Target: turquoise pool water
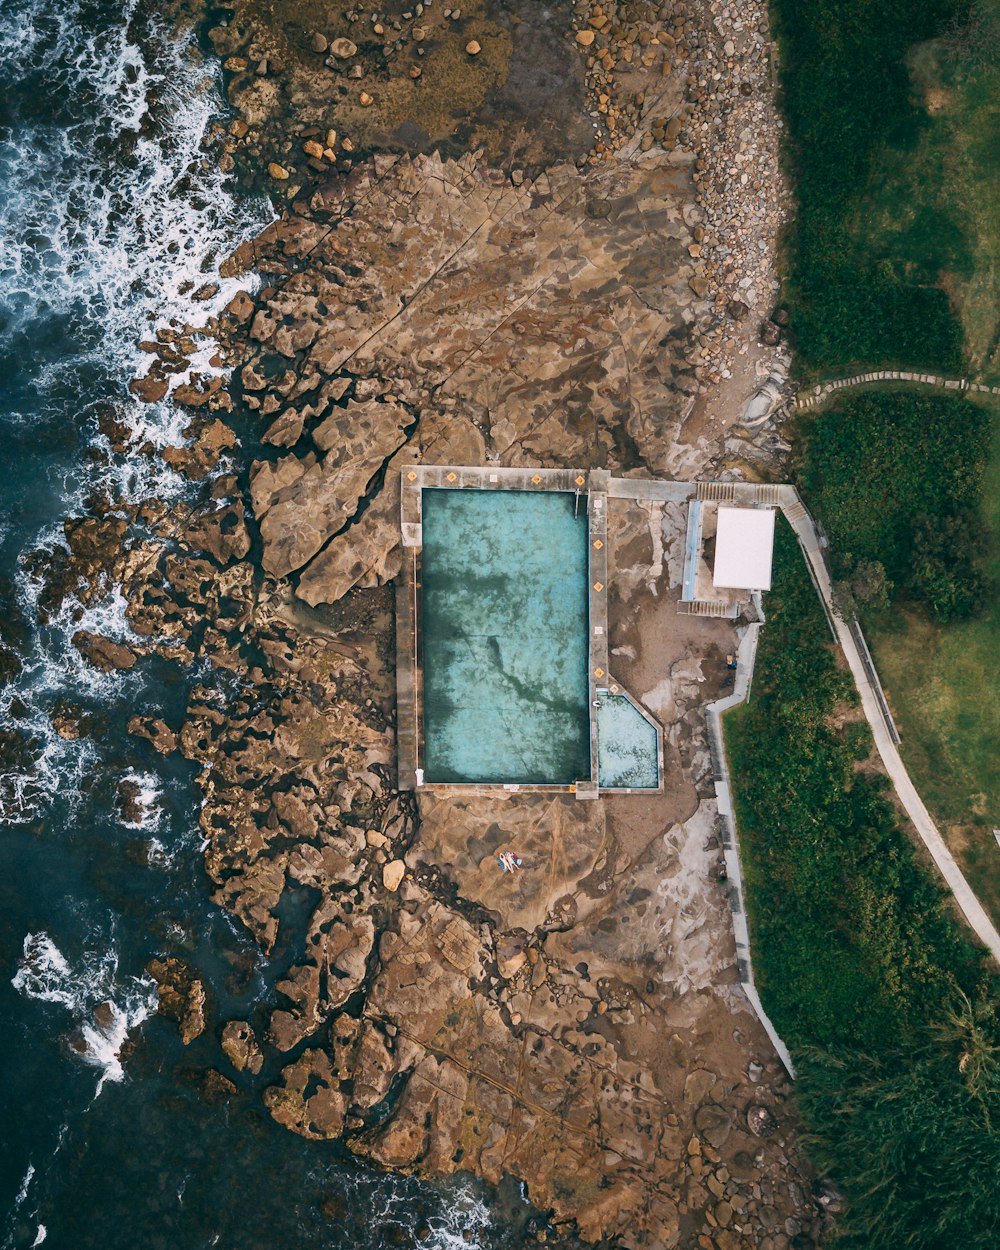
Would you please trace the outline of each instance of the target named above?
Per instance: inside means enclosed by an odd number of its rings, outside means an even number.
[[[566,492],[427,489],[423,492],[420,631],[423,674],[423,765],[425,782],[568,784],[591,775],[588,678],[588,526],[585,499]]]
[[[658,736],[656,728],[626,697],[600,690],[598,697],[601,705],[597,711],[599,788],[620,789],[654,789],[659,785]]]

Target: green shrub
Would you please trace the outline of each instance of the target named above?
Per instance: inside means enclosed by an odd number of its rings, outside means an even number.
[[[829,534],[831,560],[836,580],[851,583],[876,562],[899,592],[915,599],[943,621],[970,614],[985,591],[978,567],[991,539],[978,519],[990,451],[991,423],[987,410],[960,397],[883,391],[858,394],[824,410],[804,429],[796,471],[803,491]]]
[[[988,1250],[1000,1225],[1000,1094],[994,988],[980,952],[970,945],[933,870],[921,864],[878,775],[856,767],[872,748],[869,728],[844,717],[856,701],[853,685],[837,661],[822,613],[793,534],[782,520],[776,536],[774,585],[758,650],[752,700],[727,716],[725,731],[735,794],[755,971],[763,1002],[797,1063],[799,1100],[814,1157],[843,1187],[849,1205],[841,1227],[844,1250]]]
[[[905,55],[912,45],[942,33],[968,6],[958,0],[776,0],[770,5],[781,50],[779,71],[786,130],[786,157],[800,206],[787,238],[791,275],[788,290],[800,367],[817,373],[859,362],[873,365],[901,362],[946,370],[959,370],[963,359],[961,330],[944,291],[936,286],[943,268],[967,270],[971,260],[943,188],[927,178],[928,203],[917,205],[904,228],[895,213],[892,232],[875,239],[860,224],[875,192],[885,191],[886,150],[913,152],[926,119],[912,99]]]
[[[1000,1062],[996,1042],[996,1022],[992,1004],[984,1003],[977,1012],[967,998],[959,995],[943,1026],[930,1030],[926,1040],[903,1064],[860,1053],[833,1054],[812,1048],[801,1057],[800,1096],[803,1113],[822,1130],[812,1138],[819,1162],[835,1171],[851,1197],[838,1245],[843,1250],[936,1250],[993,1248],[1000,1217]]]

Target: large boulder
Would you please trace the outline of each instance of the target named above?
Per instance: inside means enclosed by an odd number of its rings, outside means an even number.
[[[136,653],[126,644],[116,642],[100,634],[91,631],[79,630],[72,635],[72,643],[84,658],[100,670],[106,672],[131,669],[136,664]]]

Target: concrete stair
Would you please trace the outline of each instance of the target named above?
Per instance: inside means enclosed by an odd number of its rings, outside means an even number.
[[[713,618],[735,618],[738,613],[738,605],[719,602],[696,601],[680,602],[678,608],[679,613],[685,615]]]
[[[698,500],[720,502],[730,502],[736,499],[736,484],[711,481],[698,481],[696,485],[696,496]]]
[[[789,522],[793,524],[803,520],[808,520],[809,515],[802,503],[797,500],[795,502],[788,505],[784,508],[785,515]]]

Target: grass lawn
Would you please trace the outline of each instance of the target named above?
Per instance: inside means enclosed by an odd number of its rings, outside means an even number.
[[[895,625],[888,623],[870,632],[877,666],[902,734],[901,752],[916,785],[982,901],[1000,925],[1000,851],[991,829],[1000,826],[1000,591],[1000,413],[995,408],[993,450],[983,492],[984,510],[995,538],[993,546],[983,555],[994,588],[986,615],[942,628],[915,611],[902,612]]]
[[[970,937],[936,874],[901,826],[881,772],[868,766],[873,745],[867,723],[854,720],[854,686],[830,640],[820,606],[790,526],[780,519],[776,535],[774,581],[757,655],[753,698],[725,716],[724,729],[732,777],[756,978],[765,1007],[791,1050],[797,1067],[796,1091],[814,1159],[839,1182],[848,1200],[836,1243],[840,1250],[995,1250],[1000,1213],[1000,1042],[994,970]]]
[[[875,613],[861,609],[865,630],[902,736],[901,752],[916,785],[976,891],[996,922],[1000,923],[1000,849],[991,831],[1000,825],[1000,457],[1000,405],[986,398],[923,393],[914,390],[862,392],[832,403],[803,426],[799,476],[806,500],[815,508],[830,536],[834,577],[847,578],[858,559],[880,560],[895,586],[891,609]],[[978,510],[988,531],[975,552],[985,581],[979,611],[970,619],[938,620],[926,603],[918,606],[910,579],[914,528],[922,514],[941,519],[956,507]]]
[[[790,274],[784,295],[791,309],[798,370],[805,379],[867,367],[900,365],[954,373],[969,371],[991,382],[1000,381],[1000,57],[983,55],[984,44],[1000,47],[1000,0],[979,0],[984,22],[997,21],[990,41],[975,33],[962,41],[950,36],[951,24],[968,11],[962,0],[774,0],[771,9],[781,50],[780,77],[787,138],[786,156],[801,208],[786,237]]]
[[[941,38],[915,45],[905,57],[917,115],[881,153],[875,174],[851,221],[850,232],[859,256],[870,254],[905,280],[944,287],[960,320],[969,372],[995,383],[1000,377],[997,346],[1000,339],[1000,64],[971,66]]]

